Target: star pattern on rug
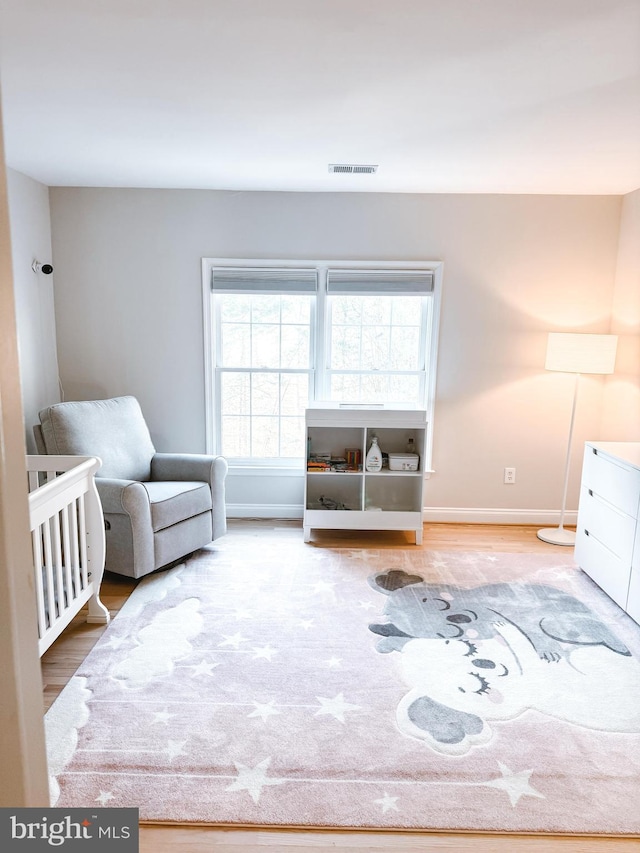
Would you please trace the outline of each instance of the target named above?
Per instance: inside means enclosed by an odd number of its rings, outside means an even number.
[[[360,710],[360,706],[351,704],[345,701],[343,693],[340,693],[333,698],[315,697],[321,703],[321,707],[316,711],[315,716],[328,715],[332,716],[339,721],[345,723],[344,714],[348,711]]]
[[[223,647],[230,646],[236,649],[238,649],[241,643],[247,642],[247,638],[246,638],[239,632],[233,635],[223,635],[224,639],[223,641],[219,643],[219,647]]]
[[[170,761],[180,755],[185,755],[189,754],[183,749],[187,741],[177,741],[169,739],[163,753],[167,755]]]
[[[497,762],[501,772],[502,776],[498,778],[477,784],[494,788],[505,791],[509,798],[512,807],[516,806],[522,796],[528,796],[545,799],[544,795],[539,792],[529,784],[529,779],[534,770],[522,771],[518,773],[513,773],[506,765],[501,762]]]
[[[253,654],[253,659],[264,659],[270,661],[274,655],[278,653],[276,649],[272,648],[268,643],[265,647],[255,647],[251,650],[256,654]]]
[[[99,796],[95,798],[95,802],[99,802],[102,807],[108,806],[106,804],[115,798],[112,792],[100,790]]]
[[[391,796],[385,791],[383,797],[375,800],[373,802],[380,805],[382,810],[383,815],[390,810],[399,811],[397,804],[399,797],[397,796]]]
[[[238,774],[237,778],[225,789],[228,791],[247,791],[251,797],[254,803],[258,803],[261,796],[263,787],[268,786],[272,786],[284,784],[287,780],[273,778],[269,778],[266,774],[271,761],[271,757],[265,759],[254,767],[249,767],[245,765],[237,762],[233,762]]]
[[[310,619],[308,620],[300,620],[297,624],[297,625],[305,630],[307,630],[311,629],[314,625],[314,620]]]
[[[213,669],[221,665],[219,662],[209,662],[204,659],[197,664],[191,665],[192,673],[192,678],[201,675],[213,676]]]
[[[254,702],[255,710],[247,715],[249,717],[260,717],[264,723],[270,716],[282,714],[281,712],[274,707],[276,701],[272,701],[268,703],[262,703]]]
[[[154,713],[150,724],[161,723],[167,725],[170,719],[176,717],[176,714],[168,712],[167,707],[163,711],[155,712]]]
[[[334,656],[325,661],[326,665],[331,669],[341,668],[342,659]]]

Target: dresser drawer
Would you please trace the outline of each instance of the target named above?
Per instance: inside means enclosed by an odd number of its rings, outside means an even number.
[[[640,523],[636,535],[628,595],[628,599],[626,609],[628,613],[636,622],[640,624]]]
[[[637,516],[640,497],[640,470],[625,467],[587,445],[585,452],[582,476],[582,485],[624,512],[633,517]]]
[[[577,531],[575,550],[575,559],[579,567],[587,574],[622,608],[626,609],[631,568],[630,561],[624,562],[611,551],[593,535],[588,535],[581,529]]]
[[[577,526],[577,530],[581,532],[586,531],[604,545],[620,559],[630,564],[632,557],[636,524],[635,519],[600,498],[598,494],[583,486],[581,490]]]

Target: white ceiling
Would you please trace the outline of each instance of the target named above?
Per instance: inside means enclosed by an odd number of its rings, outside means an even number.
[[[0,64],[7,164],[49,185],[215,188],[245,190],[622,194],[640,188],[640,0],[136,0],[0,0]],[[328,163],[378,164],[376,175],[329,175]]]

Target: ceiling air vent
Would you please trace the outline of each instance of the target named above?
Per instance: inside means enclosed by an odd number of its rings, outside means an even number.
[[[353,174],[371,174],[377,172],[378,167],[377,165],[355,164],[329,164],[328,168],[330,173]]]

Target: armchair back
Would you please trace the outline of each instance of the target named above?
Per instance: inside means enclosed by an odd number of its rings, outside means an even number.
[[[132,396],[122,396],[104,400],[86,401],[72,401],[52,405],[39,413],[40,427],[38,439],[47,454],[64,455],[98,456],[102,462],[102,466],[95,476],[128,480],[149,481],[151,476],[151,462],[155,449],[146,423],[137,399]]]

